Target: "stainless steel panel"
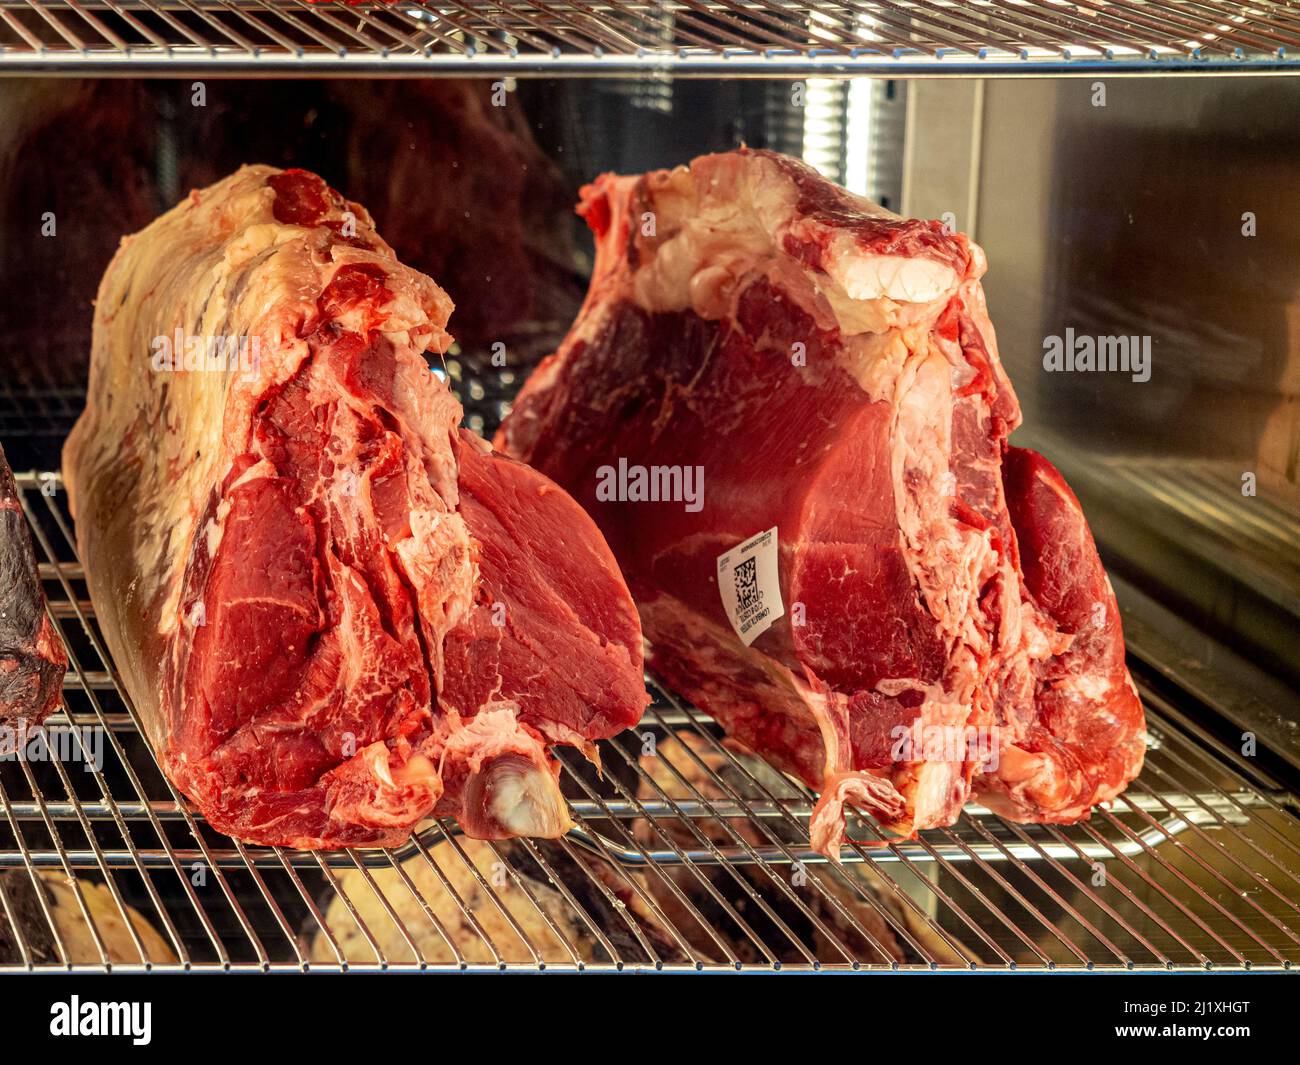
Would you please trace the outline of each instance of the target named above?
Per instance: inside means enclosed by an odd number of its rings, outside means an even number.
[[[1110,568],[1278,678],[1300,679],[1300,255],[1300,86],[1286,80],[1179,83],[1096,79],[1089,81],[989,82],[971,127],[980,129],[977,168],[969,184],[917,182],[911,210],[933,217],[963,206],[952,201],[973,186],[978,204],[975,233],[990,259],[986,287],[1003,359],[1022,401],[1026,422],[1017,439],[1038,448],[1060,465],[1081,499]],[[1065,339],[1067,329],[1079,336],[1137,338],[1151,344],[1150,380],[1122,372],[1051,372],[1044,363],[1049,337]],[[911,154],[912,172],[966,175],[971,157],[966,144],[929,136]],[[918,106],[970,109],[960,85],[912,86]]]

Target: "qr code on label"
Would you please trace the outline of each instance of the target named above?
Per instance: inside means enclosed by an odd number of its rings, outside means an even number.
[[[735,567],[734,574],[738,611],[743,612],[758,605],[761,600],[761,594],[758,587],[757,576],[757,557],[751,557],[742,561]]]
[[[738,638],[748,647],[778,619],[784,616],[780,587],[778,530],[774,527],[753,536],[717,557],[717,584],[723,610]]]

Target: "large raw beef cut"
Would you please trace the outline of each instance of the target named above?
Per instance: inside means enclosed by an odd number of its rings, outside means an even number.
[[[594,756],[593,742],[636,722],[644,706],[639,621],[611,554],[590,518],[555,484],[459,428],[462,408],[422,355],[446,349],[451,302],[433,280],[403,266],[375,232],[368,214],[309,173],[252,166],[189,198],[124,244],[104,276],[97,299],[88,404],[65,449],[64,468],[89,587],[104,634],[166,771],[219,830],[252,842],[313,848],[397,844],[428,814],[454,816],[471,837],[556,836],[569,826],[550,746],[570,743]]]
[[[0,448],[0,727],[20,729],[38,726],[59,704],[67,662],[66,652],[48,615],[30,534],[14,479],[3,452]]]
[[[768,152],[741,149],[644,176],[604,176],[585,189],[580,210],[596,234],[598,261],[583,312],[558,353],[535,371],[497,442],[558,481],[584,504],[606,534],[637,600],[655,668],[746,745],[822,792],[810,824],[815,847],[836,854],[844,838],[844,804],[855,804],[898,833],[951,824],[972,792],[998,812],[1024,822],[1069,822],[1118,794],[1140,769],[1144,752],[1144,715],[1126,669],[1117,606],[1077,500],[1047,460],[1006,443],[1021,415],[1000,363],[979,280],[986,266],[981,249],[935,222],[901,219],[827,182],[800,162]]]

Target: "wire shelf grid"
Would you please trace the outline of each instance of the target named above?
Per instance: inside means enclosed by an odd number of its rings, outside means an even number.
[[[1289,968],[1300,954],[1300,827],[1295,798],[1245,758],[1211,739],[1181,707],[1144,687],[1152,738],[1146,769],[1122,799],[1077,826],[1016,826],[972,804],[957,825],[906,841],[884,841],[866,817],[855,823],[840,864],[828,863],[807,845],[808,790],[727,744],[709,719],[648,676],[654,703],[639,728],[602,745],[603,775],[569,752],[562,754],[564,786],[577,826],[562,840],[485,843],[462,838],[450,823],[429,822],[402,848],[319,853],[246,845],[214,833],[162,776],[118,681],[87,595],[59,475],[32,471],[18,476],[23,506],[32,525],[52,616],[70,653],[64,708],[46,723],[47,748],[59,757],[3,758],[0,770],[0,969],[349,969],[1062,968]]]
[[[645,73],[782,75],[816,72],[827,76],[872,72],[889,75],[1054,73],[1255,70],[1295,70],[1300,52],[1300,8],[1290,0],[1261,0],[1246,4],[1201,0],[821,0],[799,3],[782,0],[432,0],[385,3],[293,0],[0,0],[0,70],[46,73],[173,74],[190,71],[238,73],[614,75]]]

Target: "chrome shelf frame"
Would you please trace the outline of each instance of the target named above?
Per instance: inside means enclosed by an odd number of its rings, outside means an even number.
[[[675,76],[834,77],[864,74],[892,77],[957,76],[1290,73],[1300,72],[1300,6],[1290,0],[1265,0],[1244,4],[1210,0],[819,0],[803,3],[774,0],[405,0],[392,3],[290,0],[0,0],[0,74],[190,76],[627,76],[670,73]]]

